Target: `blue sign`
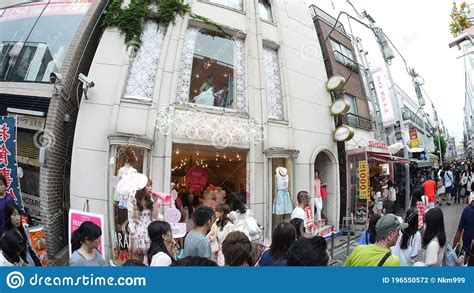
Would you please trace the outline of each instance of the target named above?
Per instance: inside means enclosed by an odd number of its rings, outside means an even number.
[[[69,292],[88,292],[115,292],[145,292],[188,293],[203,292],[207,293],[218,292],[270,292],[274,293],[307,292],[328,292],[332,293],[363,292],[397,293],[404,292],[430,293],[439,292],[474,293],[474,267],[468,267],[353,267],[47,267],[43,268],[25,267],[0,267],[0,292]]]
[[[7,187],[6,192],[10,197],[14,199],[18,206],[23,210],[23,205],[21,197],[20,185],[18,175],[18,168],[16,158],[16,121],[14,117],[0,117],[0,172],[5,178],[7,182]]]

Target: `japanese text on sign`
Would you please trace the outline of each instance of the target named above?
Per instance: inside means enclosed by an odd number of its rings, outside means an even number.
[[[364,161],[359,161],[358,165],[359,177],[359,195],[360,199],[364,199],[366,200],[370,199],[370,185],[369,168],[367,160],[362,160]]]
[[[9,117],[0,117],[0,174],[4,176],[7,184],[6,191],[7,196],[14,200],[22,210],[23,206],[20,194],[19,181],[17,173],[16,150],[16,122],[15,118]]]

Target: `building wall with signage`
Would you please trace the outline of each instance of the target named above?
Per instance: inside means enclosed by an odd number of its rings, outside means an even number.
[[[81,209],[88,200],[90,212],[105,214],[108,251],[116,240],[112,236],[112,213],[108,213],[114,190],[109,178],[118,170],[121,146],[132,149],[141,162],[137,170],[152,178],[154,189],[169,193],[172,169],[173,146],[180,145],[202,147],[222,153],[233,148],[246,152],[248,175],[246,185],[250,207],[267,234],[271,233],[273,183],[276,164],[282,164],[290,171],[290,193],[293,201],[299,189],[313,192],[312,180],[316,158],[323,153],[329,157],[324,175],[331,179],[329,195],[333,200],[328,212],[329,221],[337,226],[339,217],[339,200],[336,145],[333,139],[334,121],[327,110],[332,101],[325,87],[327,77],[321,52],[305,53],[300,51],[303,46],[316,40],[316,33],[308,10],[304,2],[291,2],[271,1],[272,21],[255,19],[257,1],[245,0],[243,7],[245,14],[225,6],[197,1],[190,3],[194,12],[210,18],[225,27],[228,32],[236,38],[230,42],[223,37],[216,38],[233,50],[235,59],[226,57],[226,50],[214,59],[219,61],[206,68],[222,68],[214,72],[215,83],[223,82],[222,76],[227,75],[227,82],[236,83],[237,107],[195,105],[189,98],[189,93],[196,87],[196,95],[205,80],[190,61],[194,59],[196,64],[207,60],[199,50],[201,45],[212,40],[206,36],[207,30],[216,33],[215,29],[193,20],[177,18],[175,25],[169,27],[166,34],[159,29],[145,31],[156,36],[154,45],[143,45],[143,52],[151,52],[155,59],[150,66],[157,66],[150,79],[142,77],[149,90],[138,93],[129,88],[135,65],[124,52],[124,36],[115,28],[106,28],[97,50],[89,75],[97,84],[89,91],[87,100],[82,98],[73,148],[71,182],[71,207]],[[234,138],[220,136],[228,132],[215,133],[215,129],[223,125],[234,134]],[[242,136],[240,125],[244,125],[244,133],[256,133],[250,140]],[[165,127],[172,116],[172,129]],[[189,116],[192,111],[199,113],[200,117]],[[88,178],[87,188],[84,188],[84,178]],[[224,63],[233,70],[222,69]],[[204,127],[195,130],[196,125]]]

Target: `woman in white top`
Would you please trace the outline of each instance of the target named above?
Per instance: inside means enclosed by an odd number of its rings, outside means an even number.
[[[236,229],[237,230],[242,232],[252,241],[258,240],[262,235],[262,230],[258,225],[251,210],[246,208],[245,203],[245,193],[241,193],[239,194],[232,194],[231,205],[232,210],[229,214],[229,217],[232,221]]]
[[[232,221],[229,217],[230,209],[227,204],[218,204],[215,209],[215,212],[217,219],[212,226],[210,231],[207,236],[211,243],[212,259],[217,262],[219,266],[224,266],[225,262],[224,257],[222,253],[222,244],[225,239],[229,233],[235,231],[236,229]]]
[[[151,242],[150,247],[148,251],[147,258],[150,261],[149,266],[168,266],[172,264],[176,260],[176,256],[177,252],[175,239],[173,239],[172,232],[170,224],[164,221],[153,221],[148,227],[148,232]]]
[[[426,252],[424,264],[426,266],[441,266],[443,261],[446,242],[446,238],[444,222],[444,217],[441,208],[433,208],[428,211],[425,216],[426,229],[423,238],[422,244],[424,249],[426,249]]]
[[[416,258],[421,248],[421,235],[418,231],[418,215],[416,210],[412,208],[406,212],[405,221],[409,226],[403,231],[399,237],[395,246],[391,247],[391,251],[393,255],[397,256],[400,260],[400,266],[413,266]]]

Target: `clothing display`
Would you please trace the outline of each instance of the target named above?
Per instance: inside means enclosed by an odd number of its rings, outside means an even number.
[[[288,190],[289,180],[286,169],[282,167],[278,167],[276,171],[275,181],[276,183],[276,197],[273,203],[273,214],[282,215],[287,214],[291,214],[293,209],[290,197]]]
[[[130,174],[137,173],[137,170],[134,168],[127,162],[128,163],[125,163],[123,167],[120,168],[117,175],[119,180],[123,179],[125,177]],[[119,209],[127,209],[127,204],[129,196],[128,194],[120,194],[116,189],[114,196],[114,200],[118,202],[118,205]]]
[[[315,200],[316,216],[316,220],[321,220],[321,212],[323,208],[323,204],[321,192],[321,181],[319,178],[315,178],[314,183],[314,190]]]
[[[202,92],[197,96],[194,99],[194,103],[197,104],[203,105],[214,106],[214,100],[215,98],[213,94],[213,87],[209,87],[208,89]]]

